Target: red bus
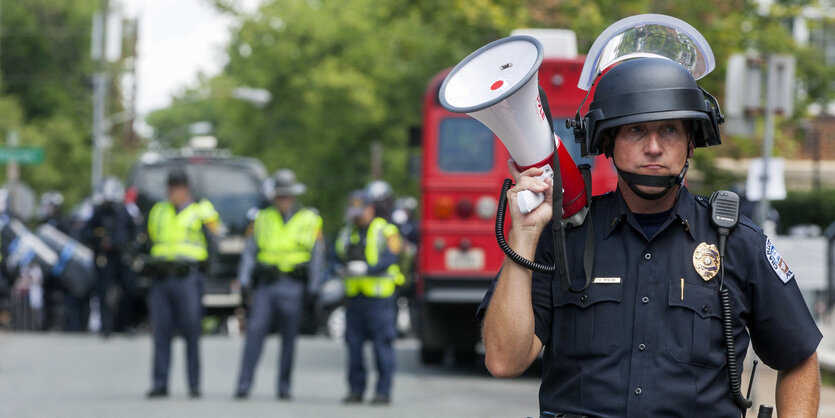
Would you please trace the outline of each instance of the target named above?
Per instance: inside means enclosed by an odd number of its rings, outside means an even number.
[[[423,106],[421,194],[423,198],[419,249],[416,270],[417,333],[421,341],[420,360],[427,364],[439,364],[450,350],[458,363],[473,360],[480,337],[480,324],[476,322],[475,311],[505,258],[495,241],[494,226],[498,196],[503,180],[509,176],[507,165],[509,154],[499,139],[480,122],[464,114],[451,113],[442,108],[438,98],[439,89],[450,68],[432,77],[425,94]],[[617,177],[610,161],[601,156],[593,159],[582,159],[572,131],[565,128],[565,120],[573,117],[586,92],[576,87],[584,62],[584,57],[574,55],[568,57],[562,52],[549,51],[549,44],[544,39],[545,57],[539,70],[539,81],[547,95],[556,133],[570,152],[576,163],[592,164],[593,194],[600,194],[614,189]],[[542,30],[532,36],[542,35]]]

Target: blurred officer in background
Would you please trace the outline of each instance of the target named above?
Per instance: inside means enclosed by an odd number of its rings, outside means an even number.
[[[274,177],[273,205],[257,212],[253,228],[253,245],[246,246],[254,255],[255,263],[251,274],[241,273],[242,286],[252,288],[252,302],[247,323],[246,338],[235,397],[239,399],[247,398],[253,381],[255,367],[259,359],[265,337],[269,332],[274,320],[278,321],[278,332],[283,336],[277,383],[277,397],[283,401],[291,398],[291,377],[296,339],[305,300],[315,293],[323,274],[324,260],[324,241],[322,231],[322,219],[316,210],[297,206],[297,197],[306,191],[306,187],[296,181],[294,173],[288,169],[278,171]]]
[[[391,216],[394,209],[394,203],[393,190],[391,186],[388,182],[381,180],[374,180],[366,185],[364,191],[372,201],[375,209],[376,216],[380,217],[390,222],[392,220]]]
[[[155,278],[149,292],[149,307],[154,340],[153,385],[147,396],[151,398],[167,396],[171,343],[175,328],[179,328],[186,341],[189,395],[194,398],[200,396],[200,377],[199,342],[202,312],[201,299],[205,273],[208,269],[210,253],[210,243],[219,226],[219,216],[210,202],[204,199],[195,203],[191,196],[186,172],[176,168],[167,175],[167,194],[168,200],[156,203],[150,211],[148,219],[148,235],[151,243],[149,273]]]
[[[398,228],[403,238],[416,245],[419,240],[419,225],[416,216],[416,212],[418,205],[417,199],[410,196],[396,199],[394,205],[394,209],[392,213],[391,220]]]
[[[253,206],[247,212],[247,216],[248,224],[245,231],[245,235],[247,238],[246,243],[239,262],[236,280],[232,283],[233,288],[237,288],[241,290],[246,300],[250,296],[249,292],[251,289],[251,277],[256,263],[257,247],[255,242],[252,238],[254,223],[259,211],[269,207],[274,204],[275,192],[275,175],[274,175],[263,180],[261,187],[264,200],[257,206]]]
[[[63,327],[64,331],[73,332],[78,332],[86,330],[90,324],[91,299],[91,294],[77,296],[63,288],[64,297],[63,308]],[[93,214],[94,205],[92,198],[86,198],[72,210],[66,220],[67,229],[66,233],[75,240],[85,244],[85,246],[90,245],[85,240],[84,234],[85,234],[87,223]]]
[[[363,356],[363,345],[366,340],[372,340],[379,375],[372,404],[385,405],[390,403],[391,388],[395,365],[393,342],[396,336],[396,307],[394,296],[396,286],[403,284],[404,278],[397,263],[402,247],[402,241],[396,226],[375,215],[375,204],[367,191],[360,190],[350,193],[346,216],[350,223],[341,230],[336,243],[336,252],[344,271],[346,296],[348,296],[346,318],[346,339],[349,357],[349,395],[342,401],[347,404],[362,403],[366,385],[366,372]]]
[[[42,281],[43,289],[43,328],[51,330],[65,328],[69,321],[72,325],[71,330],[82,330],[84,317],[88,302],[88,298],[78,298],[70,295],[57,277],[52,276],[50,271],[44,271]],[[41,194],[37,215],[38,222],[42,224],[48,224],[62,232],[68,234],[70,230],[70,225],[63,212],[64,197],[59,191],[51,190]]]
[[[62,193],[52,190],[54,191],[48,191],[42,194],[40,200],[40,205],[38,209],[38,216],[40,223],[44,223],[49,224],[62,232],[69,233],[69,226],[63,215],[63,207],[64,199]]]
[[[112,331],[130,331],[134,325],[133,308],[135,293],[135,277],[129,267],[130,248],[135,248],[137,231],[135,220],[124,203],[124,187],[118,179],[110,177],[103,182],[101,201],[94,206],[93,213],[83,229],[83,242],[94,252],[97,277],[96,292],[98,296],[101,315],[101,332],[106,338]],[[114,300],[114,291],[119,295],[118,300]]]

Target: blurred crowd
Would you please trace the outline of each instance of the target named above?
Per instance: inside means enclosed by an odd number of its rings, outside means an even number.
[[[63,194],[55,190],[42,193],[36,215],[28,225],[26,221],[9,213],[4,202],[0,206],[0,229],[0,328],[33,331],[93,331],[108,336],[113,332],[134,333],[140,323],[144,302],[136,296],[136,273],[130,269],[130,263],[140,250],[140,238],[143,219],[136,206],[125,201],[124,187],[117,178],[109,178],[103,183],[102,191],[65,213]]]
[[[104,337],[116,333],[132,334],[149,328],[147,298],[148,280],[141,271],[148,256],[147,219],[134,202],[135,198],[125,196],[125,187],[117,178],[105,179],[100,192],[68,209],[60,192],[52,190],[41,195],[36,214],[28,221],[8,213],[4,191],[0,190],[0,316],[0,329],[29,331],[100,332]],[[398,227],[406,247],[398,261],[407,278],[414,262],[418,237],[416,220],[417,200],[413,197],[395,198],[391,187],[386,181],[373,181],[363,189],[373,201],[376,213]],[[343,288],[327,281],[339,277],[338,259],[332,242],[326,249],[324,277],[318,285],[323,288],[336,288],[336,294],[317,292],[318,300],[308,302],[324,310],[320,315],[328,315],[343,304]],[[344,333],[344,324],[338,329],[319,328],[319,324],[308,325],[310,318],[305,318],[305,332],[323,331],[337,337]],[[275,177],[271,176],[264,183],[264,207],[273,199]],[[240,285],[241,277],[254,261],[244,256],[241,260],[238,277],[233,286]],[[400,297],[410,297],[412,290],[409,280],[397,291]],[[248,222],[253,222],[258,207],[251,210]],[[397,328],[402,332],[408,330],[409,325],[400,323]],[[327,322],[327,317],[313,320]],[[242,289],[245,297],[250,289]],[[246,303],[241,311],[246,315]],[[217,324],[216,319],[206,323]]]

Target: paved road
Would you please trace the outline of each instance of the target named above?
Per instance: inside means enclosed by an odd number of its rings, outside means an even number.
[[[0,332],[0,417],[218,417],[237,416],[260,417],[317,417],[328,416],[351,417],[517,417],[532,416],[537,413],[538,377],[530,376],[509,380],[492,379],[479,367],[424,367],[417,363],[417,341],[403,340],[397,342],[398,365],[392,406],[387,407],[343,406],[338,402],[346,394],[344,346],[340,343],[320,337],[304,337],[299,340],[293,401],[280,403],[274,398],[278,339],[272,336],[265,348],[251,397],[245,401],[232,400],[232,396],[243,339],[239,337],[212,336],[203,339],[204,398],[193,401],[186,396],[183,343],[179,341],[175,344],[169,399],[149,401],[142,396],[149,386],[151,340],[146,334],[131,338],[117,337],[105,340],[93,335],[43,334],[16,334]],[[761,366],[757,373],[756,402],[773,404],[773,390],[776,372]],[[823,387],[819,417],[835,417],[835,387]],[[743,387],[748,388],[746,376]]]
[[[281,403],[274,398],[278,339],[272,337],[265,347],[252,395],[245,401],[234,401],[232,396],[243,340],[239,337],[207,337],[203,339],[203,399],[193,401],[187,397],[184,364],[184,345],[179,340],[174,347],[169,399],[149,401],[142,396],[149,386],[151,340],[146,334],[132,338],[116,337],[106,341],[92,335],[0,333],[0,417],[227,417],[232,416],[267,417],[375,417],[392,416],[415,417],[509,417],[532,416],[538,412],[537,403],[538,380],[535,376],[506,380],[490,378],[477,368],[423,367],[417,363],[417,341],[403,340],[397,343],[398,365],[392,405],[388,407],[342,406],[339,401],[347,392],[345,380],[345,352],[342,344],[322,337],[301,338],[297,350],[297,365],[294,380],[294,400]]]

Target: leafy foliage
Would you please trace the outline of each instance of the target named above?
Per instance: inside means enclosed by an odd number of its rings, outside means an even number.
[[[829,189],[823,189],[814,191],[788,191],[787,198],[783,200],[770,202],[773,207],[780,213],[780,219],[784,229],[801,224],[814,224],[819,226],[823,231],[835,221],[835,190]]]
[[[523,3],[510,0],[266,0],[255,14],[237,11],[235,0],[213,0],[216,6],[239,21],[227,50],[229,62],[221,75],[202,80],[198,88],[186,92],[178,99],[188,103],[199,89],[218,91],[243,85],[270,90],[274,101],[261,111],[233,99],[219,99],[171,108],[148,119],[158,132],[168,132],[198,120],[212,121],[221,144],[238,154],[260,158],[270,170],[292,168],[311,190],[304,200],[323,211],[330,232],[338,226],[345,194],[371,180],[371,145],[379,142],[383,148],[383,178],[393,184],[396,194],[417,194],[417,182],[408,176],[408,128],[420,125],[422,95],[430,78],[487,42],[506,35],[516,27],[556,27],[573,29],[578,35],[580,51],[585,51],[603,29],[618,19],[640,13],[662,13],[679,17],[697,27],[710,42],[719,67],[700,83],[723,103],[724,66],[730,54],[751,49],[773,52],[792,52],[798,55],[798,77],[810,88],[806,101],[831,100],[830,70],[811,49],[795,46],[785,21],[808,1],[778,1],[769,16],[760,15],[753,0],[707,0],[700,2],[678,2],[667,0],[528,0]],[[713,167],[717,151],[700,152],[695,165],[705,172],[704,187],[725,187],[733,178]],[[747,156],[760,149],[729,138],[738,157]],[[181,144],[186,136],[172,135],[168,139]]]
[[[351,189],[363,187],[371,178],[371,146],[376,142],[383,146],[383,178],[393,184],[397,194],[417,194],[417,183],[408,176],[408,129],[421,124],[421,101],[428,81],[437,71],[454,64],[467,54],[488,41],[507,35],[512,28],[523,26],[527,16],[524,6],[512,1],[465,1],[329,0],[309,1],[276,0],[265,2],[255,15],[239,15],[240,23],[228,48],[229,62],[222,74],[204,83],[214,92],[240,85],[268,89],[274,99],[264,110],[254,111],[250,104],[223,99],[211,100],[189,108],[173,109],[164,116],[155,114],[148,121],[155,126],[165,124],[163,131],[196,119],[213,121],[221,145],[230,148],[237,154],[258,157],[272,170],[291,167],[311,191],[305,198],[306,203],[319,208],[326,220],[340,220],[344,200]],[[199,117],[185,113],[199,108],[206,112]],[[222,3],[220,8],[234,14],[234,6]],[[331,232],[340,226],[332,221],[325,227]]]

